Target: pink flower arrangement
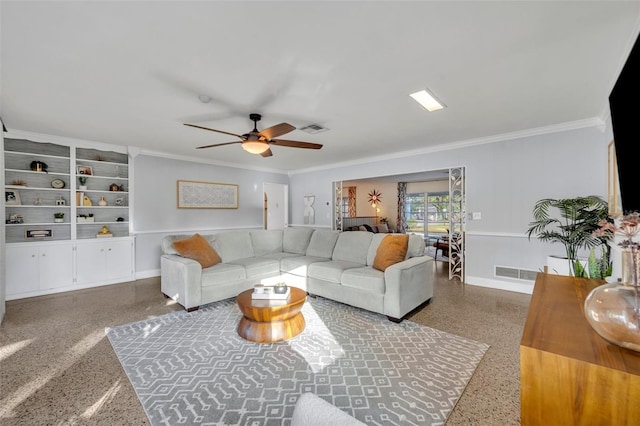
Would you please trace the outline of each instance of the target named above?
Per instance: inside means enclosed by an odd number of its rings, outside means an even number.
[[[599,229],[595,230],[592,236],[608,239],[610,239],[617,235],[623,236],[625,239],[618,244],[620,246],[624,248],[638,248],[639,243],[632,239],[640,232],[640,212],[635,212],[620,216],[617,220],[618,226],[610,221],[605,219],[598,222]]]

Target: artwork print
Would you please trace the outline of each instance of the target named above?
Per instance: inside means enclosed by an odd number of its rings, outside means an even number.
[[[238,185],[184,180],[179,180],[177,189],[178,199],[178,208],[222,209],[227,208],[238,209]]]

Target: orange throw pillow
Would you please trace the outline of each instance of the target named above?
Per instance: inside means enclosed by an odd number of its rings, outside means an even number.
[[[408,249],[409,234],[403,234],[401,235],[388,235],[383,238],[376,252],[376,255],[373,264],[373,268],[384,271],[390,266],[404,260]]]
[[[196,234],[189,238],[173,242],[173,246],[180,256],[186,257],[197,261],[204,268],[212,266],[221,262],[222,261],[218,253],[211,246],[206,239],[199,234]]]

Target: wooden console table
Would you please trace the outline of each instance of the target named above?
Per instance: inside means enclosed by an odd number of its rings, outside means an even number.
[[[538,273],[520,345],[521,425],[640,425],[640,353],[625,349],[609,343],[598,335],[590,326],[584,316],[584,299],[593,288],[600,285],[601,281]]]

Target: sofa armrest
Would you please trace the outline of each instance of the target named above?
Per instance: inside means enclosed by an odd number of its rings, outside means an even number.
[[[409,312],[426,301],[433,297],[433,267],[434,259],[428,256],[420,256],[411,258],[390,266],[385,271],[385,281],[384,314],[394,318],[402,318]]]
[[[161,291],[167,296],[181,304],[187,310],[198,307],[202,304],[202,267],[197,261],[176,255],[161,255]]]

